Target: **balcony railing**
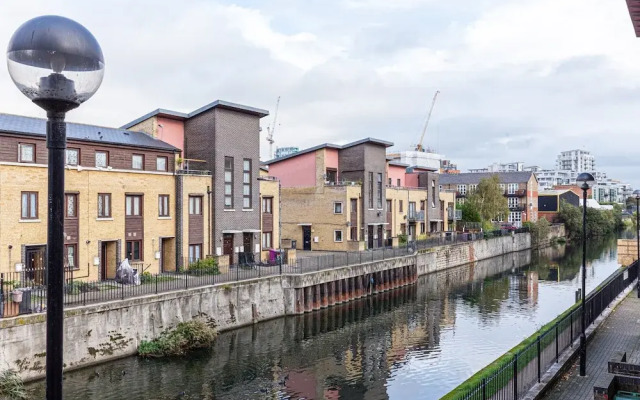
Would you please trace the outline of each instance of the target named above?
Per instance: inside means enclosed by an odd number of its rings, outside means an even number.
[[[508,207],[510,211],[514,212],[521,211],[519,212],[525,211],[525,206],[521,204],[516,204],[518,205],[511,205]]]
[[[422,221],[426,220],[425,219],[425,211],[414,211],[410,210],[407,214],[407,218],[409,222]]]
[[[449,209],[447,215],[448,213],[448,219],[451,220],[461,220],[462,218],[462,210],[455,210]]]
[[[342,180],[344,181],[325,181],[325,185],[328,186],[361,186],[361,182]]]
[[[505,190],[504,195],[508,197],[522,197],[526,196],[526,189],[521,189],[517,190],[510,192],[507,190]]]
[[[176,175],[211,175],[211,171],[207,170],[195,170],[183,169],[179,169],[181,170],[176,170]]]

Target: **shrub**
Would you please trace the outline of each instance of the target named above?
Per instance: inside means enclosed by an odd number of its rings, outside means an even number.
[[[22,399],[28,399],[28,395],[22,380],[16,371],[11,369],[0,372],[0,398],[13,399],[21,400]]]
[[[153,280],[153,277],[151,273],[147,271],[141,274],[141,282],[142,284],[149,283]]]
[[[398,238],[399,245],[406,245],[407,243],[408,236],[405,234],[400,234],[399,233]]]
[[[179,323],[173,330],[167,330],[161,333],[159,337],[151,341],[142,341],[138,347],[138,354],[143,357],[154,357],[181,356],[193,349],[209,347],[214,341],[217,334],[216,329],[201,320],[191,320],[191,321]]]
[[[189,272],[201,274],[210,274],[215,275],[220,274],[216,259],[212,258],[205,259],[201,259],[196,261],[189,264],[188,268]]]

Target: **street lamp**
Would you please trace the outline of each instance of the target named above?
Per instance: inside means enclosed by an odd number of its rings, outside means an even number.
[[[640,189],[633,192],[636,199],[636,225],[637,247],[637,257],[636,259],[639,264],[640,262],[640,230],[639,232],[640,226]],[[640,279],[638,279],[637,288],[638,292],[637,295],[640,299]]]
[[[10,76],[20,91],[37,105],[45,110],[48,118],[46,132],[48,155],[48,212],[47,245],[47,331],[46,354],[46,398],[50,400],[62,399],[63,342],[63,328],[64,242],[63,233],[64,177],[66,134],[65,113],[76,108],[94,94],[101,84],[104,73],[104,60],[101,48],[95,38],[86,28],[74,21],[60,16],[42,16],[27,21],[18,28],[11,38],[7,50],[7,63]]]
[[[594,177],[590,174],[585,172],[578,175],[576,181],[582,190],[583,192],[583,236],[582,267],[582,288],[581,311],[581,325],[580,348],[580,376],[586,376],[586,336],[585,332],[586,326],[585,298],[586,284],[586,219],[587,197],[587,192],[595,181]]]

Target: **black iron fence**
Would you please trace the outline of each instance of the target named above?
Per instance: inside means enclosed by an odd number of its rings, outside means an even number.
[[[542,376],[553,364],[558,362],[559,356],[563,351],[575,344],[574,340],[579,338],[581,331],[581,308],[579,303],[552,323],[544,327],[533,336],[523,342],[515,353],[503,356],[503,361],[479,376],[475,376],[444,397],[445,399],[466,400],[485,400],[489,399],[510,400],[518,400],[534,385],[540,381]],[[638,261],[630,266],[615,272],[585,298],[586,327],[592,324],[617,296],[621,294],[638,277]]]
[[[269,253],[265,260],[261,260],[261,253],[236,253],[230,265],[219,264],[217,260],[210,258],[196,260],[185,258],[176,271],[165,271],[159,274],[152,274],[145,271],[148,266],[143,263],[131,263],[131,267],[136,271],[137,277],[134,284],[124,284],[115,280],[87,281],[74,278],[74,271],[65,271],[64,305],[82,305],[123,299],[178,290],[284,274],[298,274],[384,260],[409,255],[439,246],[455,244],[524,232],[526,228],[514,232],[507,230],[488,232],[452,234],[404,243],[398,247],[386,247],[355,252],[336,252],[320,255],[304,256],[288,259],[287,252],[274,250]],[[0,318],[45,311],[46,307],[46,269],[39,269],[0,274]]]

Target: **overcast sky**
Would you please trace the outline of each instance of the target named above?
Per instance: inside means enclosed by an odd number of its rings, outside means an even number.
[[[188,112],[218,98],[274,111],[277,96],[282,96],[275,135],[276,146],[298,146],[303,148],[326,142],[344,143],[367,136],[395,142],[394,150],[410,149],[418,140],[435,90],[441,90],[424,143],[440,152],[464,169],[483,167],[493,162],[523,161],[528,165],[552,167],[559,151],[580,148],[593,152],[599,170],[640,187],[637,156],[640,151],[640,40],[635,37],[624,0],[282,0],[229,2],[208,0],[102,1],[25,0],[0,2],[0,48],[6,48],[10,36],[21,23],[40,14],[59,14],[83,23],[99,40],[107,63],[102,87],[91,100],[67,116],[70,121],[117,127],[158,107]],[[0,112],[43,117],[43,113],[15,89],[3,62],[0,71]],[[273,121],[271,116],[262,120],[262,159],[267,159],[266,127]]]

